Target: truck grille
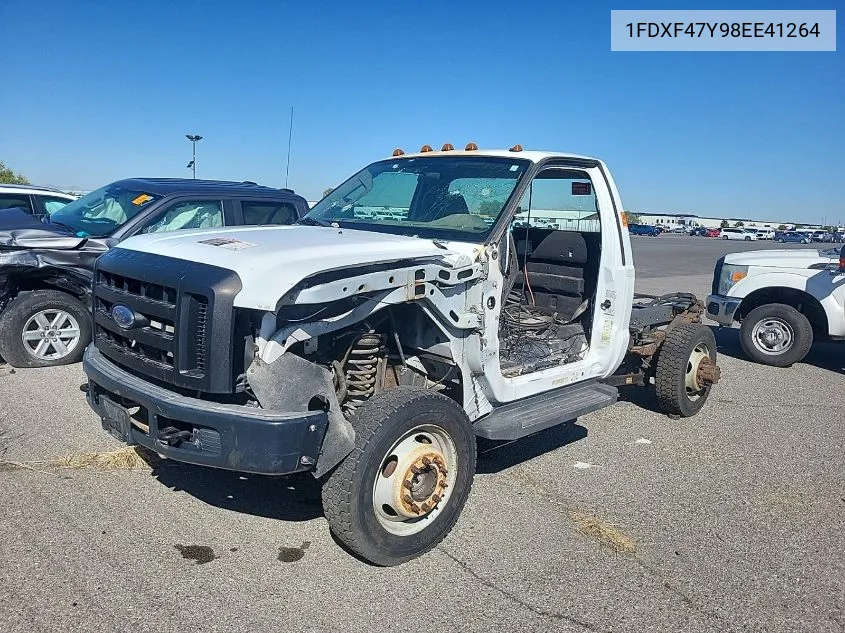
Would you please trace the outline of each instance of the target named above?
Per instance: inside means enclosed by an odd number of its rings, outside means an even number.
[[[233,304],[234,298],[241,288],[240,278],[234,272],[209,265],[144,252],[125,250],[118,247],[101,256],[97,261],[93,290],[94,342],[103,355],[129,372],[155,382],[195,393],[233,393],[235,377],[244,371],[243,337]],[[135,323],[122,328],[115,320],[113,311],[116,305],[125,306],[124,317],[134,316]]]
[[[95,335],[98,341],[122,355],[151,363],[165,370],[173,370],[175,363],[175,328],[177,309],[177,292],[175,288],[106,272],[101,270],[98,275],[94,307]],[[115,321],[111,313],[113,307],[119,304],[130,308],[143,325],[129,329],[121,328]],[[202,320],[203,343],[205,339],[206,315]]]

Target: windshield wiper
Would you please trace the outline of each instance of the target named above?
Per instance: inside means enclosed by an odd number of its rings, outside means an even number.
[[[307,217],[303,217],[296,222],[296,224],[300,225],[321,226],[325,227],[329,227],[333,226],[333,224],[324,220],[320,220],[315,218]]]

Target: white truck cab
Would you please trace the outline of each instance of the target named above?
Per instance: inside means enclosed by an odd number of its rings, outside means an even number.
[[[122,440],[188,463],[267,474],[310,471],[323,480],[323,506],[333,532],[357,554],[377,564],[396,565],[432,548],[451,530],[468,495],[475,466],[475,437],[513,441],[617,402],[617,385],[652,385],[665,412],[690,416],[700,411],[719,376],[713,332],[699,322],[705,306],[694,295],[679,293],[658,297],[634,295],[634,265],[621,199],[606,164],[591,157],[513,149],[480,151],[471,143],[462,151],[424,147],[415,155],[396,150],[392,157],[370,164],[327,195],[295,226],[194,231],[130,238],[98,261],[94,290],[94,341],[85,356],[89,400],[107,430]]]
[[[724,327],[740,326],[740,342],[747,355],[756,362],[773,366],[786,367],[803,360],[816,339],[840,340],[845,338],[845,261],[839,248],[770,250],[728,254],[717,261],[714,272],[712,293],[707,299],[707,316]]]

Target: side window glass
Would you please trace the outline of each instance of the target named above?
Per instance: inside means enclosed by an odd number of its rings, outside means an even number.
[[[242,201],[241,205],[244,218],[245,225],[289,225],[296,221],[297,215],[294,205],[288,203],[284,203],[260,201]]]
[[[42,197],[44,207],[47,214],[51,214],[69,204],[70,200],[59,198]]]
[[[20,208],[29,213],[33,212],[28,195],[22,194],[0,194],[0,210],[15,208]]]
[[[188,201],[178,203],[166,211],[149,225],[142,229],[140,233],[149,233],[166,232],[185,229],[214,228],[223,226],[223,215],[222,206],[219,201]]]
[[[599,209],[594,187],[587,173],[579,170],[560,168],[549,168],[541,172],[534,179],[521,201],[512,226],[516,227],[529,225],[541,228],[587,233],[600,232]]]

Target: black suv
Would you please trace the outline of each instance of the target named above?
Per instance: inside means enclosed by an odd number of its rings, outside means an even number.
[[[281,225],[294,223],[309,211],[306,200],[289,189],[276,189],[247,182],[139,178],[116,181],[84,196],[40,220],[18,209],[0,210],[0,357],[14,367],[44,367],[79,362],[91,336],[90,313],[90,289],[95,259],[118,242],[132,235],[188,229],[209,229],[243,225]]]

